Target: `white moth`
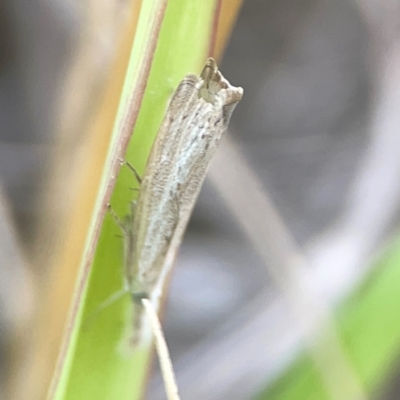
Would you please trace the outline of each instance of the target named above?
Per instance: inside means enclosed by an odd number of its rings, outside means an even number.
[[[209,164],[228,125],[233,110],[242,97],[243,89],[232,86],[220,73],[213,58],[209,58],[200,76],[189,74],[180,83],[172,98],[149,157],[143,177],[136,205],[132,204],[132,212],[120,225],[125,235],[125,270],[126,288],[131,295],[134,305],[134,333],[133,344],[136,345],[151,337],[143,317],[142,299],[149,299],[157,311],[162,288],[167,275],[171,268],[205,176]]]

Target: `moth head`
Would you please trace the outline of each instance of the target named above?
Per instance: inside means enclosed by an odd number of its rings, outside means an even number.
[[[221,100],[223,105],[234,103],[237,103],[241,98],[244,91],[240,88],[234,88],[229,83],[222,75],[218,69],[216,62],[213,58],[208,58],[201,74],[200,77],[203,81],[199,91],[199,96],[205,101],[214,105],[217,101],[217,97],[223,89],[224,93]]]

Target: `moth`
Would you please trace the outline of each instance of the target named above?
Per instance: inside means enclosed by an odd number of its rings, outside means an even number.
[[[200,76],[192,74],[186,75],[179,85],[171,100],[147,162],[136,204],[131,203],[131,213],[119,223],[125,236],[124,256],[126,290],[130,293],[134,306],[134,336],[131,341],[136,345],[151,337],[150,332],[146,333],[146,329],[141,302],[143,298],[149,299],[157,311],[164,282],[172,266],[210,162],[228,125],[232,113],[243,94],[243,88],[232,86],[221,74],[213,58],[209,58]]]

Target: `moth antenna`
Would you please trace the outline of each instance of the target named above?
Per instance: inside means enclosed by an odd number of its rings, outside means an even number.
[[[112,208],[110,204],[108,204],[107,207],[108,212],[109,212],[116,223],[120,228],[123,232],[125,235],[126,233],[125,226],[124,224],[116,213]]]
[[[153,335],[154,335],[157,352],[165,388],[168,400],[180,400],[177,384],[171,360],[161,325],[156,312],[153,307],[151,301],[145,298],[141,300],[144,308],[149,319]]]

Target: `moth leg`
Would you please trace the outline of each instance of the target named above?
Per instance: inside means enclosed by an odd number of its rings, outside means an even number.
[[[109,204],[108,209],[111,215],[123,233],[122,237],[124,240],[124,244],[125,252],[122,272],[124,284],[124,293],[129,292],[129,288],[131,287],[130,283],[131,279],[129,275],[129,271],[127,268],[128,262],[127,258],[131,251],[133,242],[132,241],[132,236],[130,228],[131,228],[133,221],[133,214],[129,213],[124,220],[121,220]],[[131,213],[134,208],[136,204],[135,202],[131,202]]]
[[[135,168],[127,161],[124,162],[127,166],[133,173],[135,177],[139,184],[143,183],[142,182],[142,180]]]
[[[107,207],[107,209],[110,214],[113,218],[116,223],[120,228],[123,232],[125,236],[126,234],[126,230],[125,225],[119,217],[112,208],[110,204],[108,204]]]
[[[121,158],[119,158],[120,165],[127,165],[128,167],[133,173],[135,177],[139,184],[141,184],[142,180],[140,176],[134,167],[127,161]]]

